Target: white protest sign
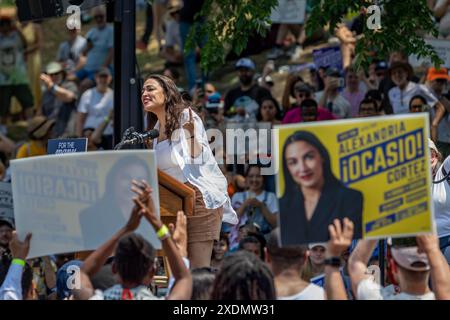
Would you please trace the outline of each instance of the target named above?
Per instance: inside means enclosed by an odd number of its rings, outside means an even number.
[[[271,16],[270,18],[273,23],[294,24],[300,24],[304,23],[305,19],[306,0],[278,0],[278,6],[272,10]]]
[[[6,182],[0,182],[0,220],[5,220],[13,224],[14,220],[13,199],[12,194],[11,184]]]
[[[430,39],[425,39],[426,43],[432,46],[438,55],[444,62],[443,66],[450,67],[450,40]],[[429,66],[432,64],[430,58],[426,57],[419,58],[415,55],[410,55],[409,60],[410,64],[414,67],[418,67],[422,65]]]
[[[110,151],[53,155],[11,161],[14,206],[16,229],[21,239],[29,232],[34,233],[28,258],[32,258],[54,254],[90,250],[96,249],[126,224],[133,206],[132,198],[134,194],[131,190],[131,179],[146,179],[153,190],[153,198],[159,215],[159,198],[155,155],[153,151],[141,150],[132,150],[116,152]],[[144,218],[137,231],[157,249],[161,247],[153,228]]]

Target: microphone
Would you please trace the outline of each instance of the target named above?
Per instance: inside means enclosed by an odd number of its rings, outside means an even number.
[[[147,140],[152,139],[159,137],[159,131],[155,129],[153,129],[143,133],[133,132],[131,133],[132,139],[131,137],[126,140],[123,141],[123,144],[131,144],[131,145],[143,143]]]

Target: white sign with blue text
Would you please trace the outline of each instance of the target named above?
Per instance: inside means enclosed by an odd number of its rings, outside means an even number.
[[[33,233],[29,258],[44,256],[61,253],[84,251],[96,249],[126,224],[134,204],[132,200],[134,194],[131,190],[131,179],[141,180],[145,179],[152,187],[155,206],[159,213],[159,200],[156,161],[154,152],[149,150],[126,150],[119,152],[110,151],[73,153],[14,160],[11,163],[15,221],[18,234],[22,239],[28,231]],[[160,249],[160,243],[153,229],[146,220],[142,220],[141,224],[137,231],[155,247]]]

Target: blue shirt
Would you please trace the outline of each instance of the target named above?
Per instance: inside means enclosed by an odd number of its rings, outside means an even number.
[[[84,67],[87,71],[97,71],[104,63],[108,55],[109,49],[113,48],[114,42],[114,31],[112,25],[108,25],[101,29],[95,27],[89,30],[86,36],[87,40],[92,43],[93,47],[87,54],[87,59],[86,63]]]

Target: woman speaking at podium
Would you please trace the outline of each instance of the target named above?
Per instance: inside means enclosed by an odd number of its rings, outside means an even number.
[[[183,100],[175,84],[170,78],[160,75],[151,75],[146,80],[143,87],[141,99],[147,116],[147,130],[156,129],[160,132],[159,137],[152,142],[155,152],[159,169],[195,190],[195,204],[193,216],[187,216],[188,226],[188,254],[192,268],[209,267],[214,240],[218,240],[222,221],[235,225],[239,221],[236,214],[231,206],[231,202],[227,193],[227,181],[219,168],[210,148],[205,130],[201,119],[192,109],[189,103]]]

